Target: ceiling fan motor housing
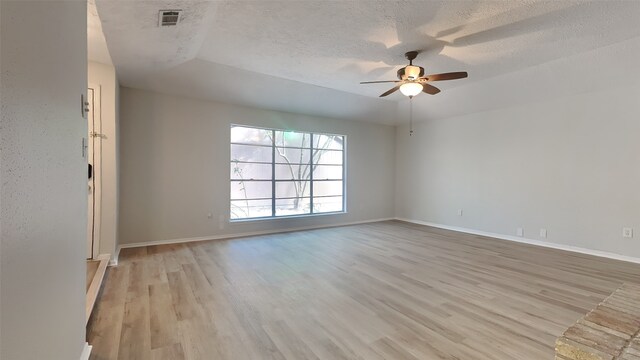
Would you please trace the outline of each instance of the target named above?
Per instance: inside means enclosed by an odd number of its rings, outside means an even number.
[[[415,80],[420,77],[424,76],[424,68],[413,65],[408,65],[408,66],[401,68],[397,71],[397,75],[398,79],[403,80],[412,79],[410,80]],[[419,71],[416,70],[419,69]]]

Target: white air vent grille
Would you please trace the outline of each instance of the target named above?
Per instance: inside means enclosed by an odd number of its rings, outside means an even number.
[[[182,10],[160,10],[159,13],[159,26],[173,26],[177,25],[180,20],[182,12]]]

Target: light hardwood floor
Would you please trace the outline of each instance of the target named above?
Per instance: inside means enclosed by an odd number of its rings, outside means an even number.
[[[118,267],[110,269],[101,296],[88,327],[88,342],[93,345],[91,359],[208,359],[242,360],[265,359],[360,359],[364,360],[399,359],[491,359],[528,360],[553,359],[554,338],[624,282],[640,283],[640,265],[633,264],[397,222],[378,223],[228,240],[222,240],[122,250]]]
[[[93,260],[86,260],[87,267],[86,294],[85,313],[87,324],[89,320],[100,290],[107,268],[110,258],[110,254],[104,254]]]

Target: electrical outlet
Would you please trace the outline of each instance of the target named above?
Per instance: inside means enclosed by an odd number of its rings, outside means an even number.
[[[457,214],[458,216],[462,216],[463,214],[463,209],[458,209]]]
[[[623,237],[628,238],[632,238],[633,236],[633,228],[626,227],[624,228],[623,229]]]
[[[516,231],[517,236],[523,237],[524,235],[524,229],[520,227],[518,228],[517,229],[517,233]]]
[[[540,229],[540,234],[539,234],[541,238],[546,238],[547,236],[547,229],[543,228]]]
[[[208,213],[207,216],[208,219],[212,219],[212,213]]]

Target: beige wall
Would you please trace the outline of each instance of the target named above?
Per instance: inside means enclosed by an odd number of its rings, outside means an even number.
[[[217,236],[251,232],[336,224],[394,217],[394,143],[395,129],[389,126],[285,113],[190,99],[121,87],[121,143],[119,244],[197,237]],[[229,223],[229,191],[230,123],[299,130],[337,133],[347,135],[347,200],[348,214],[291,219],[279,219],[237,223]],[[211,220],[206,216],[212,212]]]
[[[1,289],[0,325],[2,337],[0,341],[0,358],[8,360],[78,360],[85,341],[85,262],[87,205],[86,160],[81,155],[81,139],[87,134],[86,120],[82,118],[80,96],[86,93],[87,76],[86,49],[86,3],[79,1],[0,1],[1,22],[0,41],[2,104],[0,143],[0,203]]]
[[[101,199],[99,241],[99,254],[115,254],[117,239],[117,230],[118,188],[117,184],[118,174],[117,158],[118,128],[117,94],[119,90],[114,66],[90,61],[88,65],[88,85],[100,86],[101,102],[101,132],[104,136],[101,140]]]
[[[640,69],[640,41],[633,40],[482,82],[472,88],[479,97],[509,92],[515,106],[444,119],[428,120],[416,126],[416,135],[409,139],[407,126],[397,128],[397,182],[396,201],[398,217],[504,235],[515,236],[517,227],[524,228],[524,238],[640,258],[640,79],[637,75]],[[562,93],[563,84],[573,82],[590,82],[580,94]],[[622,237],[622,227],[633,227],[636,231],[632,239]],[[554,99],[539,100],[548,91],[561,94]],[[536,97],[536,102],[525,96],[516,99],[517,95],[530,93]],[[548,228],[548,238],[540,237],[540,228]],[[540,77],[558,80],[541,84],[537,81]],[[461,101],[478,101],[465,96]],[[458,217],[457,210],[463,208],[463,215]]]

